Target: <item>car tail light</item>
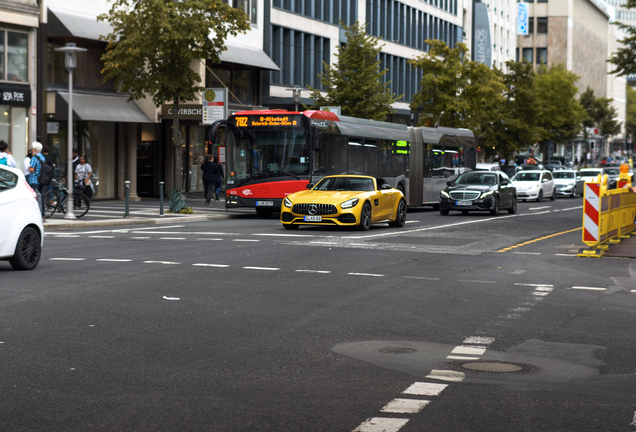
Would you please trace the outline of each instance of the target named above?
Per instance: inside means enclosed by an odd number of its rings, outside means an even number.
[[[26,180],[24,180],[24,183],[25,185],[32,194],[34,198],[37,202],[37,195],[35,191],[34,191]]]

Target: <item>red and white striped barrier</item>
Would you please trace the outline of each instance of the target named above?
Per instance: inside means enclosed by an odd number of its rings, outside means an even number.
[[[585,190],[584,194],[585,198],[583,216],[583,242],[599,243],[600,207],[600,183],[585,183]]]
[[[617,182],[617,188],[620,189],[628,188],[629,186],[630,180],[620,180],[620,178]]]

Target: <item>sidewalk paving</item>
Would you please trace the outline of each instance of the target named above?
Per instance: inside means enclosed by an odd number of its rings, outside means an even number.
[[[92,201],[89,212],[81,218],[72,220],[64,219],[64,214],[56,213],[52,217],[45,220],[44,226],[46,231],[109,226],[180,223],[195,222],[224,219],[240,214],[247,215],[255,214],[252,209],[242,209],[229,212],[225,210],[223,197],[220,201],[213,201],[210,206],[205,206],[205,200],[202,193],[186,193],[184,195],[187,207],[193,208],[194,214],[175,214],[169,213],[169,200],[164,199],[164,216],[159,216],[160,202],[158,198],[142,198],[141,201],[131,202],[129,208],[130,218],[124,218],[125,210],[125,201],[115,200],[101,200]]]

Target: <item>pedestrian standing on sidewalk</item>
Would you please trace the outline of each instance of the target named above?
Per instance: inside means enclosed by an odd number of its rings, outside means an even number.
[[[47,185],[43,185],[43,191],[44,199],[43,197],[44,202],[48,202],[49,205],[52,205],[54,201],[54,196],[52,191],[53,187],[52,182]],[[50,166],[54,170],[56,167],[52,156],[49,155],[49,151],[50,149],[48,145],[44,145],[42,151],[42,155],[44,156],[46,164]]]
[[[92,167],[86,162],[86,158],[83,154],[79,159],[79,163],[75,169],[75,173],[74,182],[79,184],[79,190],[85,194],[90,200],[94,192],[91,178],[93,176]],[[75,202],[75,206],[79,207],[80,202],[78,197],[76,197]]]
[[[43,188],[39,182],[39,179],[42,166],[45,162],[44,156],[40,154],[43,145],[35,140],[32,144],[32,155],[29,168],[30,175],[29,176],[29,183],[31,187],[36,193],[38,203],[42,217],[44,217]]]
[[[17,167],[17,162],[16,164],[15,160],[11,154],[7,149],[8,149],[8,145],[4,140],[0,141],[0,165],[5,165],[11,167]]]
[[[215,198],[218,202],[220,200],[219,197],[219,193],[222,187],[222,179],[224,179],[224,175],[222,166],[219,162],[215,162],[219,171],[220,175],[216,178],[215,193]]]
[[[214,161],[214,159],[211,155],[207,155],[205,161],[200,168],[203,170],[202,182],[203,180],[205,194],[206,206],[209,206],[212,199],[218,200],[218,196],[215,196],[215,190],[218,178],[219,183],[222,174],[217,165]]]
[[[23,169],[25,176],[26,181],[29,182],[30,172],[29,168],[32,156],[32,151],[33,150],[29,149],[27,155],[24,160],[23,163]]]

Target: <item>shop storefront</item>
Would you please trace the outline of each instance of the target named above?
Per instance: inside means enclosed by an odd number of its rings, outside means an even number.
[[[31,99],[31,92],[28,86],[17,85],[5,85],[0,85],[0,139],[8,143],[9,149],[21,169],[22,167],[21,163],[25,158],[29,148],[29,110]]]

